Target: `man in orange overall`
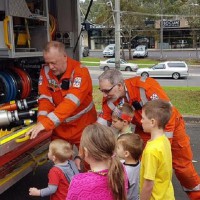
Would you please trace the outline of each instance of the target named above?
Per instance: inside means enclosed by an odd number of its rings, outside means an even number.
[[[25,135],[30,135],[30,139],[37,137],[38,133],[44,130],[46,131],[53,130],[52,138],[60,138],[66,140],[72,144],[79,146],[80,142],[81,135],[84,128],[88,125],[96,121],[97,116],[92,96],[92,81],[89,72],[87,68],[81,66],[80,62],[74,60],[67,56],[64,44],[56,41],[50,41],[46,46],[43,54],[46,65],[42,67],[41,71],[38,85],[39,89],[39,94],[38,123]]]
[[[135,132],[140,134],[146,144],[146,140],[150,139],[150,135],[143,132],[141,121],[141,116],[142,106],[148,101],[154,100],[159,98],[170,102],[168,97],[157,81],[151,78],[143,77],[135,77],[128,79],[124,80],[122,75],[120,71],[115,69],[113,70],[108,70],[102,73],[99,77],[99,88],[103,95],[103,100],[102,111],[99,116],[97,122],[109,126],[111,123],[111,116],[112,112],[116,105],[126,102],[132,105],[135,110],[135,115],[133,119],[132,123],[136,125],[136,129]],[[190,140],[187,134],[186,135],[185,124],[183,118],[176,108],[172,104],[172,115],[166,127],[166,135],[169,139],[171,143],[173,163],[172,162],[173,166],[175,173],[183,188],[191,200],[195,200],[200,199],[200,178],[194,168],[192,161],[192,153],[190,145]]]

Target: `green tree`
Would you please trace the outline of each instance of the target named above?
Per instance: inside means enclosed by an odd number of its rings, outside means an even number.
[[[160,20],[161,12],[164,16],[163,19],[175,19],[183,17],[187,19],[188,23],[192,30],[191,32],[194,46],[192,47],[197,47],[197,43],[199,40],[199,36],[200,18],[198,13],[200,13],[200,0],[193,1],[193,0],[120,0],[121,18],[121,35],[123,38],[123,42],[128,44],[129,54],[129,59],[131,59],[131,41],[137,36],[144,35],[153,37],[159,40],[160,31],[155,29],[154,27],[144,25],[146,20]],[[114,27],[113,14],[112,8],[106,5],[107,0],[99,0],[94,2],[90,13],[88,17],[89,21],[98,24],[102,24],[109,28]],[[87,7],[89,4],[90,0],[85,0],[85,2],[81,4],[82,12],[86,14]],[[112,0],[113,10],[114,8],[114,0]],[[163,6],[161,10],[161,1],[162,1]]]

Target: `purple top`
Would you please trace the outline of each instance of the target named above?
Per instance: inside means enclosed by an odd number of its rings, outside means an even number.
[[[102,175],[98,173],[92,172],[89,172],[85,173],[81,173],[74,176],[70,184],[67,197],[66,200],[87,200],[85,199],[96,200],[100,199],[107,200],[114,200],[114,197],[111,190],[108,185],[108,179],[107,175]],[[103,173],[108,171],[107,170],[103,170],[99,173]]]

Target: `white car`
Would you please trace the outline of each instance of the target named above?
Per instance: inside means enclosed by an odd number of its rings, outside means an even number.
[[[142,57],[143,58],[148,56],[148,54],[147,47],[144,45],[140,45],[136,47],[134,52],[133,53],[133,58],[138,57],[138,58]]]
[[[107,46],[106,46],[104,50],[103,51],[103,56],[106,57],[114,57],[115,55],[115,44],[111,44]]]
[[[129,63],[122,59],[120,59],[120,70],[131,71],[136,71],[138,69],[138,65],[133,63]],[[115,67],[115,58],[110,58],[112,59],[108,59],[104,61],[100,61],[100,65],[99,68],[105,71],[109,69],[114,69]]]
[[[188,68],[187,64],[183,61],[165,61],[167,62],[162,62],[149,68],[141,68],[137,70],[136,74],[137,76],[154,77],[170,77],[174,79],[178,79],[183,77],[187,78],[189,74],[188,72]]]

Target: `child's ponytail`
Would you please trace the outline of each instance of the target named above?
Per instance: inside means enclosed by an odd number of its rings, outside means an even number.
[[[109,184],[113,192],[114,198],[116,200],[124,200],[128,199],[126,198],[125,179],[126,181],[125,174],[125,170],[122,164],[114,154],[111,158],[110,166],[109,170],[108,175]]]

